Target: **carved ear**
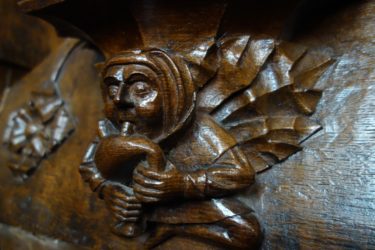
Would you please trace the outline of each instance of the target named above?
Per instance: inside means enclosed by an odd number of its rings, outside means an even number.
[[[105,63],[103,62],[99,62],[101,63],[96,63],[95,66],[99,74],[103,74],[101,73],[103,72]]]

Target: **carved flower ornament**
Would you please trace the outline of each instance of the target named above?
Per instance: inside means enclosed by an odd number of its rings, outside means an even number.
[[[33,96],[27,105],[11,113],[8,120],[7,127],[4,133],[3,141],[11,153],[9,166],[14,173],[19,174],[23,177],[30,175],[45,157],[49,154],[68,137],[70,133],[74,130],[74,125],[67,111],[64,107],[64,103],[62,99],[53,94],[41,93],[33,93]]]

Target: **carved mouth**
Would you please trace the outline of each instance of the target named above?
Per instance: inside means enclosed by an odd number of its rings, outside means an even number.
[[[122,124],[126,122],[129,122],[133,124],[136,123],[138,119],[137,119],[135,115],[129,112],[117,112],[116,119],[119,123],[120,124]]]

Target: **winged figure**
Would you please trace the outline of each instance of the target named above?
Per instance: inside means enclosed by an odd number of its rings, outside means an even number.
[[[105,104],[105,120],[99,121],[98,136],[89,147],[80,167],[82,177],[106,204],[116,220],[111,227],[116,234],[128,237],[135,237],[144,234],[146,248],[153,247],[176,235],[197,237],[230,248],[247,248],[258,245],[261,240],[261,226],[251,208],[237,199],[235,195],[254,184],[256,174],[285,159],[301,149],[301,142],[320,129],[320,125],[309,117],[315,109],[323,93],[314,86],[328,70],[333,60],[319,53],[311,53],[304,47],[271,39],[246,36],[229,36],[220,39],[207,46],[202,46],[191,51],[182,53],[152,48],[148,49],[127,51],[116,55],[105,62],[102,74],[102,91]]]

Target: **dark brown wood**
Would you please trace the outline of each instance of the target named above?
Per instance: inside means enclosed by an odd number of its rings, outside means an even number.
[[[0,35],[1,39],[0,44],[0,61],[25,70],[29,70],[41,62],[52,50],[57,48],[62,39],[58,37],[54,28],[43,20],[31,17],[21,13],[17,6],[17,2],[12,0],[0,0]]]
[[[375,249],[373,194],[373,88],[375,77],[373,67],[374,41],[374,1],[266,1],[262,3],[255,1],[152,1],[105,2],[97,0],[90,3],[83,1],[28,1],[19,3],[21,7],[38,15],[53,15],[71,23],[81,29],[78,33],[71,26],[53,21],[63,35],[78,34],[89,42],[68,39],[26,77],[11,87],[0,117],[0,131],[13,130],[8,121],[11,115],[33,99],[32,92],[41,92],[57,68],[60,76],[53,81],[53,97],[65,102],[60,108],[66,110],[75,130],[59,146],[40,157],[38,167],[28,178],[19,178],[7,168],[9,152],[20,153],[7,143],[0,151],[0,211],[0,222],[40,235],[56,238],[67,249],[77,247],[100,249],[226,249],[230,248],[295,249]],[[0,230],[0,247],[11,248],[20,232],[6,227]],[[39,242],[34,238],[23,235],[28,242]],[[33,133],[24,144],[31,145]],[[73,43],[73,48],[63,47]],[[81,15],[86,9],[89,15]],[[41,124],[49,128],[49,122]]]
[[[9,167],[15,174],[22,178],[26,178],[33,173],[43,159],[53,151],[73,132],[75,125],[71,116],[65,107],[64,101],[61,97],[58,80],[60,76],[60,71],[64,66],[68,53],[76,46],[77,41],[66,42],[60,49],[60,51],[56,59],[56,65],[44,70],[49,70],[50,79],[40,79],[42,86],[37,90],[32,92],[29,100],[21,107],[10,114],[8,118],[7,126],[4,131],[3,136],[3,144],[9,149]]]

